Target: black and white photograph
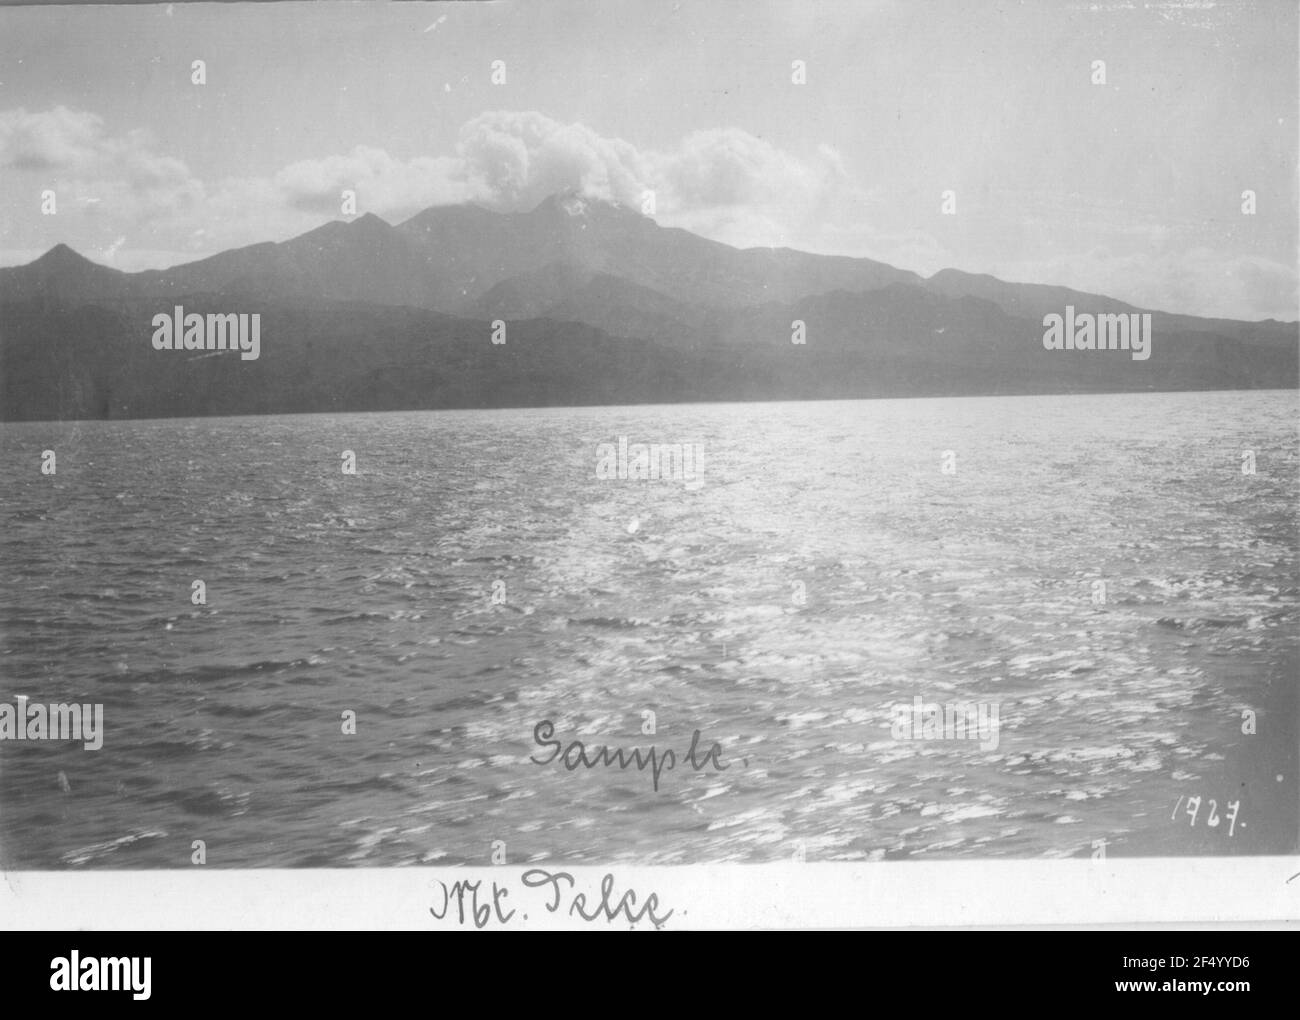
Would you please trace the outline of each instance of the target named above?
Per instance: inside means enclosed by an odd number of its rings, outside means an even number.
[[[16,4],[0,14],[0,872],[109,883],[177,877],[215,890],[222,874],[424,869],[438,876],[424,921],[455,913],[454,876],[512,875],[513,902],[559,900],[589,868],[585,927],[708,925],[707,902],[657,900],[628,868],[682,876],[879,864],[906,882],[924,865],[1201,868],[1206,875],[1282,858],[1272,904],[1295,917],[1300,872],[1300,281],[1299,7],[1291,0],[1224,2],[659,2],[327,3]]]

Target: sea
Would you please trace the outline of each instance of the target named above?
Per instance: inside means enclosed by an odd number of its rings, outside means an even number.
[[[1297,852],[1298,493],[1300,396],[1293,390],[482,410],[0,424],[0,703],[19,705],[102,705],[102,747],[66,739],[0,739],[0,866],[9,869],[189,868],[199,853],[208,867],[285,868],[557,862],[604,864],[1278,854]],[[623,442],[628,450],[693,445],[694,478],[598,470],[601,454]],[[972,733],[942,722],[977,705],[989,729]]]

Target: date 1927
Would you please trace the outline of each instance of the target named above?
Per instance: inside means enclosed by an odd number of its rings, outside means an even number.
[[[1187,807],[1184,813],[1191,818],[1190,826],[1195,827],[1202,805],[1202,797],[1198,796],[1186,798],[1180,797],[1171,815],[1171,820],[1175,820],[1184,799],[1187,799]],[[1240,806],[1240,800],[1227,803],[1228,810],[1226,817],[1228,821],[1227,834],[1229,838],[1233,836]],[[1205,824],[1211,828],[1217,828],[1221,822],[1218,812],[1218,804],[1216,800],[1209,798]]]

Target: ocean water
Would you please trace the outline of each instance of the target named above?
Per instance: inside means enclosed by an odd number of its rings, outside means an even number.
[[[488,864],[495,849],[510,862],[681,862],[1089,856],[1103,840],[1108,855],[1287,853],[1297,850],[1298,393],[1287,391],[434,412],[0,425],[0,702],[103,704],[103,749],[62,741],[0,741],[0,865],[10,868],[188,868],[196,839],[216,867]],[[598,444],[693,443],[705,450],[700,483],[597,477]],[[898,737],[894,711],[917,700],[997,706],[998,741]],[[656,783],[650,768],[567,767],[534,738],[544,720],[560,742],[676,754]],[[696,770],[683,760],[695,731],[719,756]],[[42,450],[56,453],[56,474],[40,473]],[[342,472],[342,452],[355,453],[356,474]],[[193,581],[206,585],[206,604],[192,602]]]

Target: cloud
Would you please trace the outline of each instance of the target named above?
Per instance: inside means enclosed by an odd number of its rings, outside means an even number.
[[[346,154],[296,162],[277,172],[272,180],[276,196],[291,209],[329,216],[339,215],[344,190],[356,191],[360,208],[375,211],[412,210],[432,205],[461,203],[472,199],[474,195],[465,183],[457,160],[445,157],[422,157],[407,161],[397,160],[382,149],[358,146]]]
[[[643,192],[656,186],[646,156],[624,140],[606,138],[579,123],[566,125],[535,112],[498,111],[481,114],[462,126],[456,146],[457,157],[480,202],[497,208],[518,209],[531,208],[548,195],[566,188],[577,188],[592,197],[639,205]]]
[[[850,203],[861,203],[864,195],[854,186],[838,151],[825,144],[804,159],[738,128],[695,131],[668,149],[640,149],[621,139],[605,137],[580,124],[563,124],[536,112],[493,111],[479,115],[461,129],[456,148],[468,192],[478,203],[501,210],[527,210],[555,191],[574,188],[590,196],[640,208],[648,191],[654,193],[655,217],[662,224],[681,227],[738,246],[815,244],[818,232]]]
[[[656,157],[658,174],[665,183],[672,203],[684,209],[693,209],[738,206],[766,206],[776,202],[805,199],[825,184],[827,175],[779,150],[768,142],[737,129],[696,131],[684,139],[679,149]]]
[[[31,113],[22,108],[0,112],[0,166],[21,170],[45,172],[65,172],[91,168],[114,149],[112,141],[104,136],[102,118],[90,113],[59,106],[47,112]]]
[[[22,108],[0,112],[0,167],[34,177],[42,188],[54,189],[63,213],[78,209],[90,219],[142,225],[166,219],[203,202],[204,188],[183,161],[157,152],[151,134],[136,130],[117,137],[106,132],[103,120],[95,114],[59,106],[48,111],[30,112]]]
[[[562,124],[536,112],[488,112],[469,122],[461,131],[456,150],[470,178],[483,189],[483,200],[498,206],[527,208],[561,188],[577,188],[592,196],[639,206],[646,190],[655,192],[657,210],[669,216],[744,211],[750,215],[783,210],[800,214],[851,188],[839,154],[823,145],[811,160],[801,159],[743,130],[732,128],[695,131],[668,150],[641,150],[621,139],[604,137],[580,124]]]

